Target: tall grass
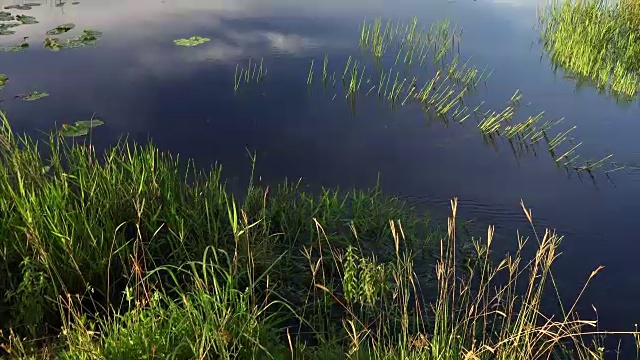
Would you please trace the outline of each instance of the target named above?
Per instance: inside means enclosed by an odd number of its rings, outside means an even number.
[[[15,136],[4,117],[0,131],[0,245],[3,249],[0,261],[2,334],[1,344],[7,358],[109,359],[171,358],[176,359],[240,358],[385,359],[543,359],[561,355],[576,359],[603,359],[599,343],[592,343],[588,334],[596,333],[594,321],[577,318],[573,302],[554,317],[541,306],[553,277],[550,270],[562,238],[550,230],[538,237],[530,211],[522,207],[532,227],[532,241],[518,236],[516,250],[499,260],[490,255],[494,240],[494,228],[489,226],[486,238],[468,239],[458,236],[457,200],[451,201],[451,215],[442,231],[438,225],[406,210],[398,199],[384,197],[379,190],[342,192],[328,189],[315,196],[302,191],[299,183],[286,182],[276,187],[256,187],[251,180],[246,194],[231,194],[224,187],[219,166],[207,172],[198,171],[190,161],[185,171],[178,159],[149,145],[141,146],[123,142],[99,155],[90,143],[67,143],[53,135],[41,144],[25,136]],[[536,248],[533,258],[525,256],[525,245]]]
[[[633,99],[640,89],[640,9],[637,0],[550,0],[540,12],[539,20],[541,41],[553,65],[579,77],[588,79],[600,88],[606,88],[617,94]]]

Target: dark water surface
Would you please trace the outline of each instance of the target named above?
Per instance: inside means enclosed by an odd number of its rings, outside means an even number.
[[[57,7],[51,1],[27,11],[11,11],[35,16],[41,23],[17,27],[15,35],[0,37],[1,45],[13,45],[28,35],[31,48],[21,53],[0,53],[0,71],[11,78],[0,95],[13,127],[21,131],[50,130],[57,124],[89,119],[94,112],[107,122],[95,132],[95,141],[103,145],[115,142],[124,133],[137,140],[153,139],[158,146],[195,159],[202,167],[217,161],[225,167],[227,176],[245,176],[250,166],[246,149],[258,152],[258,172],[266,182],[302,177],[313,186],[367,187],[375,184],[379,172],[385,192],[405,196],[412,204],[445,216],[450,197],[459,196],[461,216],[484,226],[495,223],[507,246],[515,244],[516,229],[528,229],[518,203],[523,198],[540,227],[549,226],[566,235],[557,269],[558,278],[568,298],[573,298],[591,271],[600,265],[606,266],[586,295],[585,310],[596,305],[603,328],[629,329],[640,320],[639,232],[640,173],[633,171],[612,173],[612,182],[598,174],[595,185],[587,176],[578,177],[557,169],[548,156],[526,156],[517,160],[505,143],[497,149],[485,144],[473,123],[447,126],[426,118],[418,106],[407,106],[392,112],[373,97],[359,97],[353,117],[342,95],[334,100],[317,85],[310,91],[305,83],[311,58],[321,64],[325,52],[340,65],[333,69],[341,72],[346,56],[358,53],[358,28],[364,18],[381,17],[406,20],[415,15],[423,25],[447,17],[464,29],[460,51],[463,59],[472,56],[473,65],[495,69],[479,96],[491,107],[503,106],[517,88],[521,90],[529,111],[565,119],[563,126],[579,125],[573,136],[583,142],[582,157],[597,159],[613,153],[617,162],[640,163],[640,110],[637,103],[624,106],[588,87],[576,91],[574,82],[553,72],[536,41],[536,3],[532,0],[480,1],[410,0],[327,0],[319,2],[292,0],[107,0],[81,0],[81,4]],[[105,33],[98,46],[52,52],[42,48],[45,31],[61,23],[76,23],[72,36],[89,27]],[[263,85],[249,84],[236,96],[233,90],[235,65],[245,65],[249,57],[263,58],[268,72]],[[193,48],[176,47],[172,40],[195,35],[209,37],[212,41]],[[34,90],[50,92],[51,96],[31,103],[13,100],[14,95]]]

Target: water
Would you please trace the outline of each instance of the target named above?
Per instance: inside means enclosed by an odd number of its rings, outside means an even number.
[[[636,220],[640,206],[640,174],[636,171],[613,173],[611,182],[599,174],[597,182],[558,170],[548,156],[515,158],[505,143],[498,150],[484,144],[473,124],[448,126],[426,119],[420,109],[411,105],[393,112],[373,98],[358,98],[354,117],[343,97],[326,93],[316,84],[310,92],[305,82],[311,58],[316,58],[316,79],[325,53],[342,64],[348,55],[357,54],[358,28],[364,18],[381,16],[400,20],[418,16],[422,25],[448,17],[464,29],[460,54],[480,67],[487,65],[495,71],[479,95],[495,110],[504,105],[516,89],[521,89],[526,112],[545,111],[549,117],[565,118],[564,127],[579,125],[573,136],[583,142],[582,156],[597,159],[612,153],[621,163],[640,163],[640,142],[634,141],[640,128],[638,103],[624,106],[586,86],[576,91],[574,82],[552,71],[537,42],[535,2],[530,0],[496,1],[426,1],[422,0],[305,2],[290,0],[259,1],[167,0],[83,0],[80,4],[57,7],[51,1],[27,11],[11,11],[35,16],[40,23],[16,28],[16,35],[0,37],[1,45],[13,45],[27,35],[32,48],[20,53],[0,53],[0,71],[11,77],[0,97],[12,123],[19,131],[52,130],[58,124],[90,119],[94,113],[107,122],[95,132],[94,141],[103,146],[115,142],[123,133],[140,142],[150,138],[160,147],[195,159],[202,167],[217,162],[223,165],[228,177],[242,179],[251,168],[246,149],[258,153],[258,172],[264,182],[303,177],[310,186],[366,187],[374,185],[380,173],[385,192],[402,196],[421,209],[429,209],[444,219],[450,197],[459,196],[462,219],[474,219],[480,228],[495,223],[506,247],[514,245],[516,229],[528,229],[518,202],[523,199],[539,225],[555,228],[566,237],[556,272],[566,296],[573,299],[593,268],[605,266],[585,295],[583,315],[591,316],[590,304],[596,305],[602,328],[629,329],[640,320],[640,311],[635,305],[640,293],[640,278],[636,276],[639,232]],[[45,31],[62,23],[75,23],[74,35],[89,27],[105,33],[99,46],[53,52],[41,48]],[[268,71],[264,84],[249,84],[236,96],[233,90],[235,65],[245,65],[249,57],[262,58]],[[210,37],[212,41],[194,48],[175,47],[172,40],[195,35]],[[14,101],[12,96],[34,90],[47,91],[50,97],[33,102]]]

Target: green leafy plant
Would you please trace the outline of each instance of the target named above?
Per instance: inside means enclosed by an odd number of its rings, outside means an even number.
[[[205,38],[198,36],[192,36],[191,38],[185,39],[186,38],[178,39],[174,40],[174,43],[179,46],[191,47],[199,45],[207,42],[211,40],[209,38]]]
[[[14,16],[9,12],[1,11],[0,12],[0,21],[10,21],[15,20]]]
[[[28,24],[37,24],[39,23],[36,19],[35,17],[26,15],[17,15],[15,18],[15,19],[23,24],[27,25]]]
[[[2,48],[2,51],[9,52],[19,52],[27,49],[28,47],[29,49],[29,45],[26,41],[22,41],[24,42],[11,46]]]
[[[49,94],[45,92],[41,92],[37,91],[34,90],[33,92],[16,95],[15,98],[24,101],[33,101],[41,99],[49,96]]]
[[[101,120],[97,119],[90,119],[92,120],[78,121],[73,124],[63,124],[61,129],[59,130],[59,134],[64,137],[78,137],[87,135],[93,128],[103,125],[105,123]]]
[[[73,29],[75,28],[75,24],[71,23],[66,23],[68,24],[63,24],[59,25],[52,29],[51,29],[46,32],[47,35],[59,35],[68,32]]]

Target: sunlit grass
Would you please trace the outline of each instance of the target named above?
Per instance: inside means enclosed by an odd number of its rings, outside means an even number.
[[[459,47],[462,31],[447,20],[433,24],[426,30],[420,27],[416,17],[406,23],[385,21],[379,18],[369,23],[365,20],[361,26],[359,43],[361,51],[372,58],[374,70],[370,76],[364,77],[365,65],[369,63],[366,56],[349,55],[342,70],[343,90],[353,110],[355,106],[356,97],[365,78],[366,96],[373,94],[394,109],[397,105],[404,106],[419,103],[428,117],[436,117],[446,122],[466,123],[469,118],[477,119],[479,132],[487,142],[496,145],[500,141],[507,142],[517,158],[527,153],[534,153],[537,147],[545,147],[554,163],[567,170],[592,174],[593,170],[601,170],[607,173],[624,169],[624,165],[614,164],[612,153],[598,160],[584,159],[577,152],[582,144],[570,136],[571,130],[557,130],[563,119],[548,119],[543,112],[523,118],[517,114],[522,93],[517,90],[505,108],[499,111],[492,109],[482,110],[483,102],[475,107],[469,102],[480,83],[486,84],[494,70],[473,65],[471,59],[461,60],[459,53]],[[323,84],[327,89],[328,57],[325,55],[323,70]],[[308,86],[313,84],[312,67],[307,80]],[[331,84],[335,89],[335,80]]]
[[[503,257],[489,256],[494,245],[494,227],[489,227],[485,238],[461,238],[458,233],[458,200],[451,201],[451,214],[444,228],[404,208],[401,201],[383,196],[379,190],[342,192],[327,189],[314,196],[301,190],[300,183],[287,182],[275,187],[257,187],[251,180],[246,193],[235,196],[226,190],[218,167],[203,173],[189,161],[186,172],[176,157],[150,146],[121,143],[99,156],[90,143],[70,142],[53,135],[39,146],[29,137],[16,137],[5,118],[0,129],[0,272],[2,331],[0,341],[5,357],[19,359],[136,359],[147,358],[204,359],[214,358],[405,359],[544,359],[553,358],[604,359],[595,321],[576,316],[577,301],[564,304],[559,314],[550,314],[542,305],[544,298],[558,296],[551,268],[563,238],[549,229],[538,236],[530,210],[521,205],[531,226],[530,239],[518,234],[515,249]],[[638,343],[638,333],[629,333],[629,341]],[[599,271],[599,267],[587,278],[587,285]]]
[[[242,84],[249,84],[252,80],[258,83],[263,81],[267,73],[267,70],[264,66],[262,57],[259,63],[255,62],[252,58],[249,58],[247,68],[245,69],[238,64],[236,66],[234,77],[234,91],[237,92]]]
[[[539,20],[540,26],[540,39],[553,65],[573,74],[591,81],[600,88],[606,88],[619,95],[634,98],[640,89],[640,6],[636,0],[550,0],[540,12]]]

